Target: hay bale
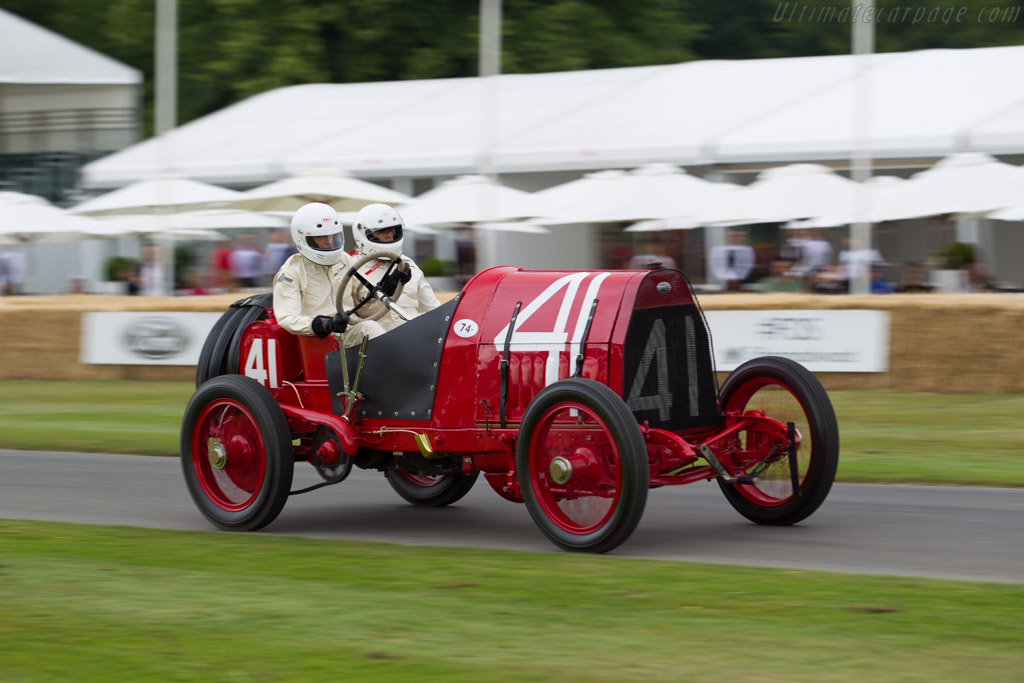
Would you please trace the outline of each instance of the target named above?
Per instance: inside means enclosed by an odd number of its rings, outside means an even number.
[[[1024,297],[990,294],[915,294],[876,296],[840,296],[738,293],[702,296],[701,303],[705,310],[828,310],[857,309],[882,310],[890,312],[890,361],[888,373],[821,373],[819,377],[827,389],[880,389],[953,393],[1024,393],[1024,314]],[[191,380],[195,368],[179,366],[137,366],[87,365],[79,362],[82,313],[94,311],[188,311],[221,312],[248,294],[236,292],[202,297],[142,297],[85,295],[0,297],[0,377],[26,379],[62,379],[111,378],[145,380]],[[440,300],[448,301],[456,293],[439,293]],[[719,381],[729,374],[719,372]]]

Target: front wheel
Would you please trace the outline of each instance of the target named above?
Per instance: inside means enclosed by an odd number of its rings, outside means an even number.
[[[289,494],[294,470],[294,458],[288,425],[282,410],[268,390],[257,381],[243,375],[223,375],[209,380],[200,387],[188,403],[183,419],[181,437],[181,458],[184,477],[192,498],[203,515],[216,526],[225,530],[244,531],[260,529],[274,520],[283,508]]]
[[[553,383],[538,393],[529,405],[523,419],[516,445],[516,468],[525,504],[538,527],[554,543],[565,550],[603,553],[615,548],[630,536],[643,514],[649,485],[649,469],[645,444],[636,420],[621,398],[607,386],[588,379],[570,378]]]
[[[743,516],[757,524],[778,526],[794,524],[811,515],[824,501],[835,478],[839,454],[839,438],[836,417],[827,394],[817,378],[800,364],[782,357],[763,357],[746,362],[730,374],[722,386],[720,396],[722,410],[745,414],[753,410],[785,425],[792,422],[797,436],[796,469],[795,474],[786,450],[780,447],[779,456],[760,473],[757,484],[732,484],[719,478],[718,482],[730,504]],[[755,441],[765,438],[763,433],[740,432],[738,445],[748,451],[773,445]],[[794,491],[793,480],[799,483]]]
[[[479,475],[479,470],[472,474],[456,473],[433,476],[425,476],[409,473],[396,468],[386,472],[386,478],[394,490],[405,500],[415,505],[425,507],[442,507],[458,501],[468,493],[475,483]]]

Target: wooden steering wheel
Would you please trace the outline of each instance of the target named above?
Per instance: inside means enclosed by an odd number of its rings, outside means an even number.
[[[360,256],[350,266],[343,278],[336,296],[336,310],[343,311],[343,298],[352,278],[355,277],[367,291],[367,296],[356,299],[356,306],[351,310],[346,312],[350,315],[354,313],[372,298],[375,292],[381,291],[381,284],[395,266],[406,272],[408,265],[405,261],[399,260],[397,266],[393,264],[386,270],[384,275],[376,285],[370,282],[358,271],[362,266],[371,261],[377,259],[393,260],[395,255],[382,251],[375,251]],[[379,320],[388,312],[388,306],[384,305],[379,311],[366,316],[359,316],[364,320]],[[400,281],[394,293],[390,298],[396,301],[402,294],[405,283]]]

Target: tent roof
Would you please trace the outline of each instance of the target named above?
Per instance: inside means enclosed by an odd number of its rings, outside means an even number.
[[[688,166],[729,163],[769,163],[847,158],[859,141],[853,118],[857,69],[867,63],[870,80],[870,135],[875,159],[939,157],[967,149],[1002,154],[1024,153],[1024,79],[1007,79],[1006,74],[1024,72],[1024,46],[956,50],[929,50],[855,57],[850,55],[732,61],[699,61],[668,65],[557,73],[500,75],[487,80],[468,78],[369,83],[299,85],[266,92],[181,127],[168,135],[176,171],[211,183],[236,184],[265,182],[314,166],[333,165],[362,177],[438,176],[476,172],[482,139],[495,139],[493,162],[498,173],[612,168],[662,161]],[[86,166],[82,175],[87,186],[111,187],[165,171],[161,143],[151,139]],[[480,109],[485,101],[495,114],[491,131],[480,130]]]
[[[0,9],[0,83],[15,84],[139,84],[143,81],[141,72],[102,54],[26,20],[15,14]]]

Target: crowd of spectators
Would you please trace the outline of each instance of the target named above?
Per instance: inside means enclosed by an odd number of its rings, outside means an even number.
[[[642,269],[658,264],[668,268],[682,268],[699,283],[702,269],[706,277],[706,291],[747,291],[837,294],[850,292],[850,283],[867,275],[871,294],[936,291],[936,275],[923,263],[915,260],[900,264],[888,263],[878,249],[864,248],[844,237],[842,249],[836,252],[823,230],[783,230],[784,240],[779,244],[743,227],[733,227],[726,230],[726,243],[712,248],[705,255],[703,237],[673,240],[649,233],[633,249],[627,240],[612,238],[604,252],[604,267]],[[191,253],[188,265],[176,263],[173,283],[166,270],[170,267],[165,245],[158,242],[143,244],[140,260],[119,258],[109,277],[123,284],[123,293],[142,296],[199,295],[221,292],[270,288],[275,273],[295,251],[288,230],[277,230],[263,237],[247,232],[223,239],[211,248],[178,247]],[[464,227],[455,233],[457,260],[451,273],[456,287],[461,287],[477,272],[476,245],[472,230]],[[1012,291],[1003,283],[993,283],[976,259],[963,266],[956,282],[938,281],[941,289],[951,291]],[[0,249],[0,295],[21,293],[26,270],[25,252],[14,249]],[[67,292],[86,292],[89,286],[84,278],[71,278]],[[752,234],[757,248],[750,245]]]
[[[255,235],[251,233],[242,233],[236,236],[234,241],[223,240],[210,252],[205,277],[205,289],[209,291],[221,291],[270,287],[274,275],[282,265],[295,251],[288,232],[282,230],[271,233],[266,246],[261,249]]]
[[[836,251],[823,230],[811,229],[784,231],[784,241],[777,245],[767,245],[762,237],[756,247],[750,246],[748,228],[734,227],[726,230],[726,243],[711,248],[703,265],[707,276],[707,291],[746,291],[835,294],[850,293],[851,283],[866,278],[869,293],[882,294],[937,291],[927,266],[918,260],[900,264],[888,262],[877,248],[867,248],[844,237],[841,250]],[[676,260],[656,237],[647,237],[635,250],[635,255],[617,267],[646,268],[651,262],[659,262],[666,267],[675,267]],[[997,289],[975,260],[965,265],[960,273],[963,281],[949,286],[955,291],[983,291]],[[697,242],[698,258],[684,249],[678,254],[692,269],[703,253],[703,242]]]
[[[164,246],[157,243],[145,243],[141,249],[141,262],[125,259],[113,277],[124,284],[124,294],[147,296],[170,296],[172,287],[176,294],[195,296],[228,291],[264,289],[271,287],[274,274],[294,251],[288,231],[278,231],[270,235],[266,247],[261,248],[255,234],[241,233],[232,240],[226,238],[217,243],[199,268],[183,268],[176,264],[173,284],[167,274],[168,263]],[[69,292],[84,290],[80,283],[70,282]]]

